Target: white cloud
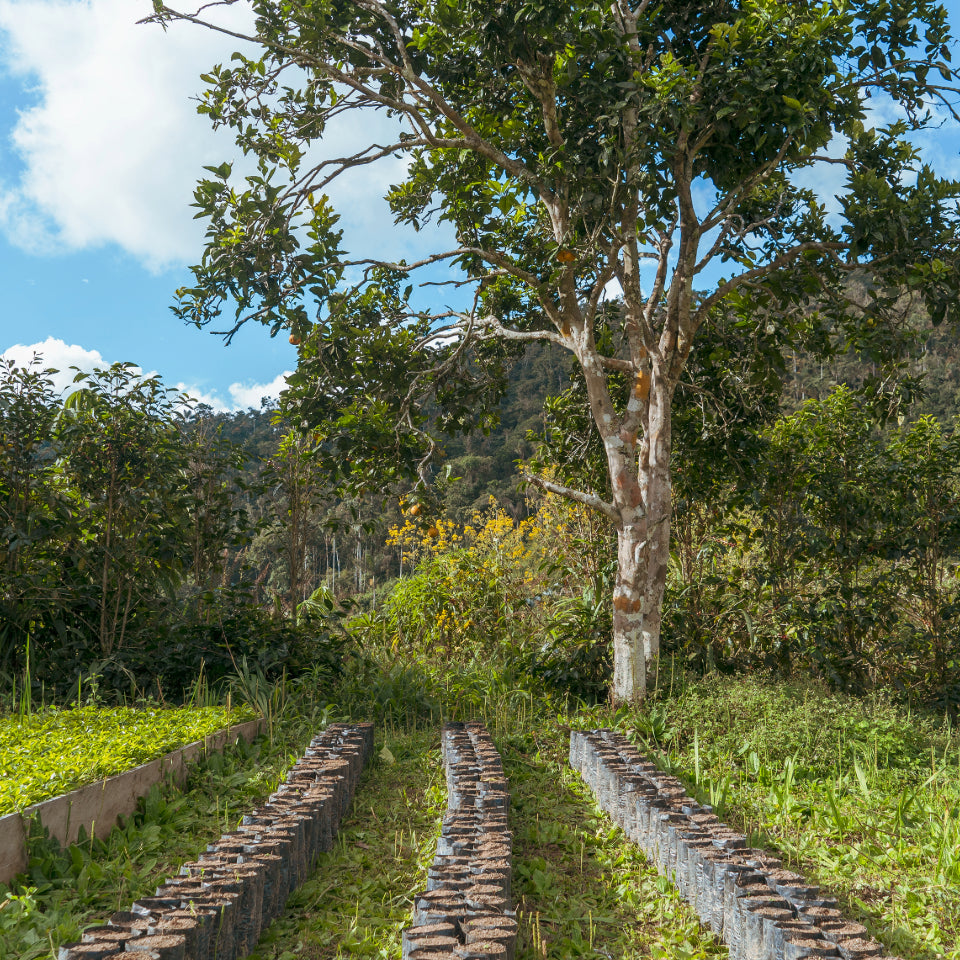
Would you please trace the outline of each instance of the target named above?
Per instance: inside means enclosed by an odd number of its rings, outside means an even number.
[[[275,402],[281,391],[286,388],[286,378],[291,375],[291,371],[285,371],[268,383],[248,383],[234,382],[228,387],[229,401],[224,400],[217,391],[207,391],[183,382],[176,384],[176,388],[198,403],[210,406],[216,412],[242,411],[251,408],[260,409],[263,398]]]
[[[75,344],[68,344],[62,339],[50,337],[43,341],[30,344],[16,344],[6,349],[0,356],[23,367],[30,365],[37,356],[44,367],[59,371],[52,377],[55,389],[61,392],[70,392],[76,372],[70,368],[75,367],[84,372],[91,372],[96,368],[108,368],[112,361],[103,357],[100,351]],[[285,371],[266,383],[247,383],[235,382],[228,387],[229,399],[223,399],[217,391],[205,391],[195,386],[182,382],[176,384],[175,388],[200,403],[207,404],[218,412],[240,411],[253,407],[259,409],[262,398],[277,399],[292,371]],[[135,365],[132,372],[140,376],[154,376],[156,371],[146,371]]]
[[[186,395],[197,404],[200,404],[208,406],[218,413],[227,412],[231,409],[216,392],[206,392],[196,387],[184,382],[180,382],[174,385],[177,390]]]
[[[4,31],[3,67],[33,87],[36,102],[21,109],[9,141],[24,167],[17,183],[0,184],[0,225],[11,241],[33,252],[81,249],[115,243],[154,269],[196,258],[203,230],[192,218],[192,188],[203,164],[219,163],[234,150],[228,134],[215,135],[190,98],[202,88],[198,75],[229,55],[238,42],[201,29],[172,29],[166,32],[153,25],[138,25],[135,20],[150,13],[149,4],[120,0],[0,0],[0,31]],[[235,22],[245,13],[238,7],[224,13]]]
[[[203,222],[193,220],[192,194],[203,167],[233,159],[238,174],[245,165],[229,131],[213,132],[208,119],[197,115],[195,98],[204,86],[198,76],[229,56],[242,42],[190,24],[174,24],[167,30],[135,22],[152,11],[148,0],[0,0],[0,67],[22,81],[25,99],[13,131],[0,131],[0,150],[10,146],[22,167],[14,182],[0,183],[0,229],[15,244],[34,253],[63,252],[116,244],[154,271],[197,261],[202,247]],[[405,160],[390,158],[351,173],[330,187],[335,207],[344,213],[345,243],[352,253],[382,257],[416,256],[437,241],[435,232],[397,231],[382,196],[387,186],[403,177]],[[346,157],[375,139],[386,143],[396,138],[398,121],[380,115],[342,116],[329,125],[324,146],[310,150],[310,160],[322,152]],[[217,7],[218,22],[240,30],[251,18],[246,3]]]
[[[53,378],[55,387],[59,392],[67,391],[72,385],[76,372],[69,368],[76,367],[85,372],[90,372],[97,367],[106,367],[110,365],[98,350],[90,350],[75,344],[68,344],[60,339],[49,337],[44,341],[28,345],[17,344],[6,349],[2,355],[3,359],[10,360],[22,367],[29,366],[35,357],[39,356],[44,367],[57,369],[58,373]]]
[[[287,386],[286,379],[293,371],[284,371],[267,384],[244,384],[237,382],[230,385],[229,390],[234,410],[240,410],[252,407],[260,408],[262,398],[276,399]]]

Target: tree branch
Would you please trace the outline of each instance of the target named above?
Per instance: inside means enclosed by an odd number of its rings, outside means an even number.
[[[577,490],[532,474],[524,474],[523,479],[527,482],[544,490],[577,502],[603,514],[616,523],[620,521],[619,513],[613,505],[596,495]]]
[[[481,331],[476,335],[481,339],[501,338],[518,342],[547,341],[569,349],[563,337],[559,334],[551,330],[533,331],[520,331],[509,327],[505,327],[500,320],[492,315],[488,315],[479,321]]]
[[[763,266],[746,271],[723,284],[709,297],[701,302],[694,316],[697,328],[713,305],[714,305],[740,286],[753,281],[789,263],[806,251],[819,251],[832,256],[847,248],[847,244],[809,241],[800,244],[784,252]]]

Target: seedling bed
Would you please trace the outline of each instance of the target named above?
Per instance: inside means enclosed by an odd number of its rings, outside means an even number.
[[[123,707],[113,708],[87,706],[68,710],[51,709],[23,717],[0,718],[0,816],[12,813],[95,781],[121,773],[229,726],[251,718],[250,711],[216,707],[142,710]]]
[[[27,869],[29,860],[27,851],[28,835],[38,827],[46,831],[64,847],[75,843],[84,832],[88,837],[108,835],[120,819],[129,817],[136,809],[139,801],[149,793],[150,789],[168,777],[179,784],[185,780],[188,763],[204,753],[217,751],[241,738],[249,742],[261,731],[263,720],[249,720],[190,743],[145,764],[127,769],[117,775],[85,785],[69,792],[43,800],[24,809],[23,813],[10,813],[0,817],[0,882],[6,883]]]
[[[624,736],[609,730],[571,732],[569,762],[592,789],[600,805],[692,905],[704,923],[728,943],[731,960],[799,960],[831,957],[846,960],[865,960],[883,955],[882,945],[868,938],[864,927],[843,918],[834,899],[822,895],[818,887],[807,883],[801,875],[784,869],[781,861],[762,850],[748,848],[746,837],[723,824],[708,807],[688,797],[681,783],[646,760]]]
[[[442,750],[448,790],[448,805],[425,893],[415,899],[413,924],[403,932],[403,960],[447,957],[474,960],[514,960],[518,924],[510,907],[512,868],[512,838],[508,827],[509,791],[500,758],[485,727],[481,723],[447,724],[442,731]]]
[[[335,724],[316,737],[269,801],[243,819],[237,831],[225,834],[194,862],[184,864],[178,877],[169,878],[157,888],[155,896],[134,901],[130,910],[114,913],[106,924],[86,929],[82,941],[60,947],[59,960],[87,960],[114,957],[138,960],[235,960],[252,952],[263,928],[281,913],[291,892],[313,871],[321,853],[330,851],[341,820],[349,806],[362,769],[373,753],[373,724]]]

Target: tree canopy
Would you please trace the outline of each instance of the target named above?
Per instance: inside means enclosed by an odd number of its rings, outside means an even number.
[[[675,390],[704,327],[734,319],[741,335],[817,349],[839,338],[883,371],[910,338],[904,317],[919,304],[936,324],[957,318],[957,183],[939,179],[910,141],[912,133],[957,115],[946,10],[927,0],[852,0],[842,3],[711,0],[704,2],[455,2],[436,0],[252,0],[252,31],[232,35],[256,45],[209,72],[200,108],[215,125],[233,128],[239,148],[258,165],[240,186],[226,162],[198,185],[196,201],[209,233],[192,285],[179,291],[177,313],[201,327],[219,321],[228,339],[249,319],[290,331],[301,357],[286,403],[316,432],[318,453],[345,484],[364,485],[426,472],[442,432],[485,425],[504,384],[504,360],[526,341],[545,340],[571,352],[582,371],[585,401],[603,448],[607,473],[605,490],[533,479],[605,514],[617,530],[619,571],[614,589],[614,699],[642,697],[648,665],[656,658],[670,534],[672,408]],[[324,191],[346,171],[398,156],[406,160],[404,177],[387,194],[397,222],[418,229],[431,220],[451,225],[456,244],[413,263],[385,263],[343,250],[337,215]],[[326,135],[336,118],[382,113],[396,120],[396,136],[343,157]],[[216,29],[216,2],[189,13],[155,2],[155,21],[185,20]],[[423,305],[415,278],[439,263],[460,270]],[[809,185],[826,182],[822,171],[840,171],[843,181],[835,202]]]

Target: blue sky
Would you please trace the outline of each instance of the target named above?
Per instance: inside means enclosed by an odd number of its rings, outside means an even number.
[[[223,409],[258,405],[261,394],[276,393],[283,374],[296,366],[296,351],[282,335],[272,340],[260,325],[244,329],[227,348],[221,339],[183,324],[169,311],[175,289],[191,279],[187,268],[202,252],[202,223],[192,220],[192,191],[203,165],[238,159],[229,133],[214,134],[191,100],[202,87],[199,74],[229,57],[237,42],[186,25],[168,30],[135,24],[152,9],[148,0],[0,0],[0,290],[0,350],[23,360],[39,343],[49,364],[63,368],[129,360]],[[380,257],[414,259],[434,241],[429,235],[408,235],[394,228],[382,198],[383,189],[401,176],[397,164],[388,162],[338,185],[333,200],[343,210],[346,248],[367,250]],[[346,151],[371,129],[369,121],[361,131],[343,127],[335,132],[338,149]],[[242,19],[240,8],[230,8],[226,16]]]
[[[229,135],[213,133],[190,99],[200,88],[199,74],[229,56],[235,42],[184,26],[166,32],[134,22],[149,13],[149,0],[0,0],[0,290],[0,351],[22,358],[40,343],[47,361],[60,367],[131,361],[223,409],[257,405],[261,395],[276,392],[284,372],[294,369],[296,353],[283,336],[272,340],[261,326],[243,329],[229,348],[218,338],[184,325],[169,312],[175,288],[189,280],[187,265],[200,257],[202,229],[189,208],[193,185],[203,165],[236,158]],[[337,187],[334,202],[343,213],[347,247],[385,257],[414,257],[430,248],[436,238],[397,231],[380,199],[383,187],[397,179],[396,165],[370,170]],[[926,138],[924,150],[944,173],[960,176],[960,134],[946,128]],[[345,153],[359,132],[343,127],[336,138]],[[948,5],[956,33],[960,33],[960,0]]]

